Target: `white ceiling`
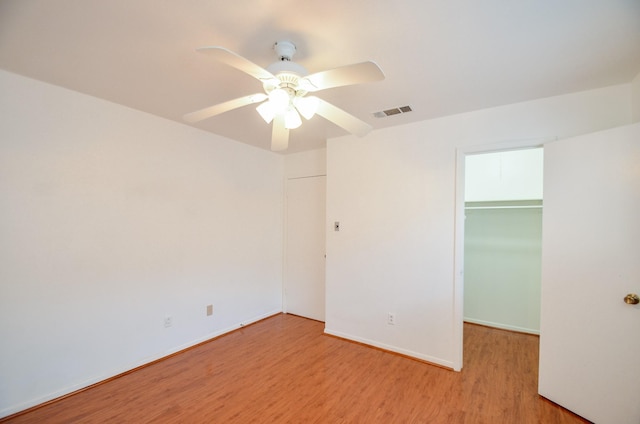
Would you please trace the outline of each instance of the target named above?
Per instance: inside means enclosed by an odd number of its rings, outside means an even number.
[[[629,82],[640,72],[640,0],[322,0],[180,0],[0,0],[0,68],[61,86],[179,122],[185,113],[262,90],[259,81],[195,51],[195,47],[221,45],[265,67],[275,59],[272,44],[279,40],[291,40],[299,47],[294,60],[313,72],[368,60],[378,63],[387,76],[383,82],[320,91],[317,95],[379,128],[506,104]],[[198,123],[196,127],[265,149],[270,149],[271,131],[251,105]],[[344,134],[343,130],[317,116],[291,132],[289,153],[323,147],[327,137]],[[410,104],[414,112],[385,118],[373,118],[372,112]]]

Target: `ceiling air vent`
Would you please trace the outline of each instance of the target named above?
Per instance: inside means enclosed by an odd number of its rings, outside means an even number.
[[[373,113],[373,116],[378,118],[382,118],[386,117],[403,113],[411,112],[413,110],[412,109],[409,105],[390,109]]]

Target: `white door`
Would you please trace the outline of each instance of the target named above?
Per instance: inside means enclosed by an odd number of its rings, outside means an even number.
[[[541,322],[539,394],[596,423],[640,424],[640,305],[626,304],[623,300],[628,293],[640,293],[640,123],[610,130],[546,144],[544,151],[544,191]]]
[[[294,314],[321,321],[325,321],[325,230],[326,176],[321,176],[287,180],[286,192],[286,238],[284,291],[285,295],[285,311]]]

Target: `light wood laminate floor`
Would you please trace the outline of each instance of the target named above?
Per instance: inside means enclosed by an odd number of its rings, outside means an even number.
[[[390,353],[325,335],[323,323],[282,313],[121,377],[11,419],[10,423],[395,423],[546,423],[584,423],[588,422],[537,395],[538,337],[466,324],[464,347],[465,361],[463,371],[459,373]]]

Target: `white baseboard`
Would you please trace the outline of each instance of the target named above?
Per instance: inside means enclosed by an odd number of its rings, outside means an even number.
[[[421,360],[448,368],[454,369],[452,361],[423,354],[398,347],[359,337],[325,328],[325,334],[332,335],[344,339],[353,341],[382,349],[388,351],[398,353],[403,355]]]
[[[464,322],[472,323],[490,327],[524,333],[536,335],[540,335],[540,329],[533,329],[515,326],[506,324],[498,323],[487,321],[464,317]]]

